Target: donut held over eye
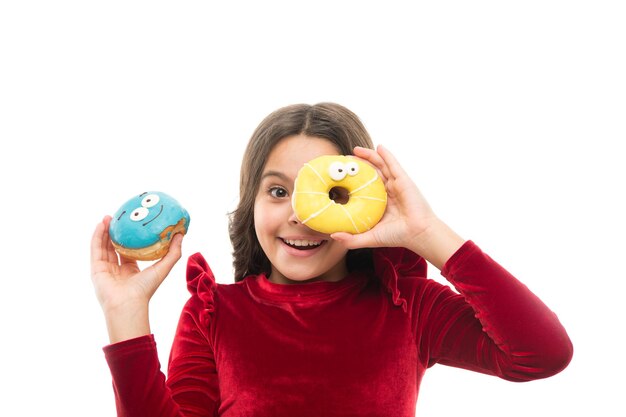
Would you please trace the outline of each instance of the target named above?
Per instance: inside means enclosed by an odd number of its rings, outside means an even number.
[[[172,236],[178,233],[186,234],[190,221],[190,216],[177,200],[162,192],[152,191],[143,193],[130,199],[119,208],[113,217],[109,229],[110,238],[115,249],[120,255],[134,260],[149,261],[162,258],[168,252]]]
[[[292,206],[296,216],[299,221],[312,229],[322,233],[346,232],[356,234],[369,230],[380,221],[385,211],[387,200],[387,195],[384,184],[377,171],[368,163],[353,156],[333,155],[325,155],[314,159],[308,162],[300,169],[296,178],[292,198]]]

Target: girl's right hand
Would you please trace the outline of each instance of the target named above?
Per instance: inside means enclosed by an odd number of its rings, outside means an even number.
[[[149,301],[181,256],[182,235],[177,234],[173,237],[168,253],[160,260],[141,272],[136,261],[118,255],[113,246],[108,232],[111,217],[107,216],[97,226],[94,232],[91,243],[91,275],[96,294],[107,320],[109,331],[112,341],[140,335],[135,333],[146,333],[149,329],[147,314]]]

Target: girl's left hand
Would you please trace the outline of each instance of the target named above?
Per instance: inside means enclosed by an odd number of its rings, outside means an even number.
[[[380,222],[369,231],[359,234],[351,234],[342,232],[331,234],[332,238],[343,243],[347,248],[352,249],[366,247],[403,247],[410,248],[414,246],[420,238],[438,219],[416,185],[409,177],[393,155],[385,147],[379,146],[375,150],[359,147],[354,148],[354,155],[365,160],[377,168],[384,182],[388,196],[386,211]]]

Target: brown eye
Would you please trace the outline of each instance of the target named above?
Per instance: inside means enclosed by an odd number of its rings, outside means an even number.
[[[284,188],[280,187],[271,187],[269,191],[270,195],[275,198],[282,198],[287,197],[287,192]]]

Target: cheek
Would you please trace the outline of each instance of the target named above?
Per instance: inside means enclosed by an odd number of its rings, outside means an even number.
[[[259,233],[262,228],[264,221],[263,215],[264,211],[260,208],[258,203],[255,203],[253,212],[254,220],[254,227],[258,238],[260,233]]]
[[[274,223],[272,210],[268,210],[267,204],[265,204],[261,201],[256,201],[254,208],[254,226],[258,241],[262,243],[265,239],[268,234],[271,233]]]

